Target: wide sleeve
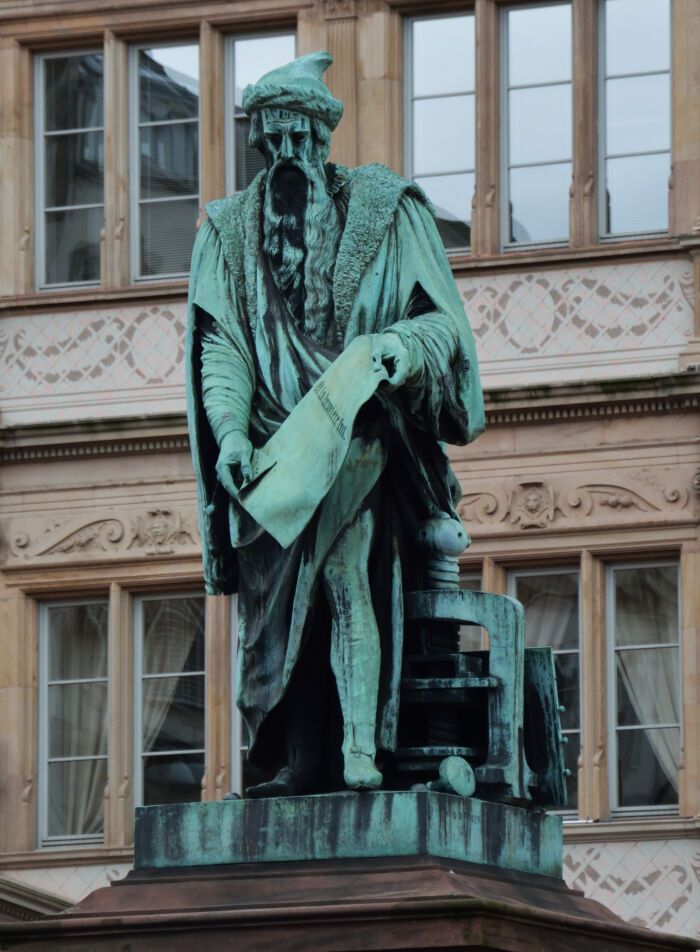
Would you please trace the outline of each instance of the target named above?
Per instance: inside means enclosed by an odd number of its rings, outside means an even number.
[[[484,430],[484,408],[476,351],[470,327],[433,217],[423,202],[406,193],[400,202],[395,223],[397,291],[394,303],[397,318],[384,330],[399,335],[410,352],[414,372],[402,389],[402,398],[409,412],[440,439],[450,443],[463,444],[473,441]]]
[[[201,389],[202,401],[210,426],[218,444],[233,430],[248,434],[250,413],[255,383],[254,363],[252,359],[247,322],[242,322],[235,285],[225,260],[215,228],[207,221],[202,225],[193,255],[190,301],[195,310],[195,325],[199,336],[201,360]]]
[[[205,584],[210,594],[229,593],[236,591],[237,564],[231,541],[229,513],[229,496],[218,481],[215,468],[221,440],[229,427],[240,426],[247,430],[250,406],[255,384],[254,363],[251,353],[250,330],[239,311],[238,295],[224,256],[218,232],[207,219],[199,230],[193,251],[190,278],[186,354],[188,420],[193,466],[196,479]]]

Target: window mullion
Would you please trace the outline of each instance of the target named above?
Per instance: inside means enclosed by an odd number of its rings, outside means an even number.
[[[581,648],[581,766],[579,777],[579,818],[586,820],[605,819],[609,813],[607,763],[608,757],[607,716],[606,651],[604,606],[605,602],[605,566],[588,551],[582,551],[580,564]]]
[[[104,240],[102,244],[102,282],[104,287],[121,287],[130,283],[129,253],[129,197],[128,96],[128,46],[110,31],[106,31],[104,44],[105,65],[104,131],[105,165],[105,217]]]
[[[489,255],[498,253],[500,246],[499,211],[500,207],[499,186],[500,112],[499,89],[499,55],[500,49],[498,5],[491,0],[476,0],[475,11],[475,73],[476,77],[475,108],[475,162],[476,166],[474,207],[472,215],[471,247],[473,255]]]
[[[233,775],[238,779],[239,771],[231,762],[232,751],[236,745],[232,743],[233,715],[230,696],[232,682],[231,611],[230,598],[208,595],[206,599],[205,616],[205,650],[207,677],[205,681],[205,773],[203,785],[203,800],[219,800],[233,788]]]
[[[597,0],[573,0],[572,17],[573,64],[573,174],[570,207],[570,242],[572,247],[586,247],[598,241],[598,183],[597,102],[598,98],[597,41]]]
[[[700,697],[697,686],[700,682],[700,588],[697,583],[700,573],[700,549],[696,542],[687,542],[681,546],[679,581],[680,647],[681,705],[681,734],[683,741],[683,753],[679,771],[679,816],[697,816],[700,812],[700,796],[698,781],[700,774]]]
[[[224,81],[224,36],[208,22],[202,22],[200,29],[200,139],[201,146],[200,159],[200,200],[202,209],[210,201],[226,194],[224,152],[225,96],[221,95],[220,90],[226,88]]]
[[[110,586],[109,607],[109,629],[110,633],[108,662],[109,732],[108,755],[108,788],[105,806],[105,847],[130,845],[133,838],[133,712],[134,708],[133,665],[132,598],[117,582]]]

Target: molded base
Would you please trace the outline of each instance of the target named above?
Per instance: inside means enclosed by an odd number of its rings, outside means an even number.
[[[258,800],[240,800],[145,807],[136,810],[135,868],[164,868],[226,864],[428,855],[561,878],[562,868],[562,825],[559,817],[507,805],[430,791],[388,792],[374,791]]]

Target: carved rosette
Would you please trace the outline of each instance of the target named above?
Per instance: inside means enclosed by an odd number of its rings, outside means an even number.
[[[357,15],[357,5],[356,0],[321,0],[321,11],[325,20],[355,18]]]
[[[552,488],[541,481],[522,481],[519,486],[510,493],[510,522],[524,528],[546,528],[554,518],[554,496]]]
[[[172,554],[176,548],[196,543],[196,538],[186,520],[181,514],[170,508],[163,508],[155,507],[134,518],[132,536],[128,546],[129,550],[135,546],[144,550],[146,555],[157,555]]]

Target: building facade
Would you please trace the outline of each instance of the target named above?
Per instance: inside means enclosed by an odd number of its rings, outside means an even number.
[[[420,183],[430,197],[477,345],[487,404],[487,431],[474,445],[450,450],[464,492],[460,510],[472,539],[462,565],[464,585],[517,596],[525,604],[528,643],[554,645],[566,736],[570,800],[565,815],[565,879],[633,923],[700,937],[700,576],[698,415],[700,358],[700,9],[694,0],[475,0],[471,3],[406,0],[137,0],[108,6],[87,0],[0,0],[0,193],[4,215],[0,240],[0,911],[56,909],[129,869],[135,804],[218,798],[249,781],[231,684],[235,681],[235,599],[205,596],[185,414],[183,350],[189,255],[205,202],[245,187],[259,168],[239,99],[244,85],[296,55],[325,48],[335,56],[327,82],[346,110],[333,139],[331,160],[348,165],[380,161]],[[465,630],[465,644],[487,635]]]

